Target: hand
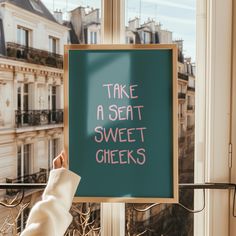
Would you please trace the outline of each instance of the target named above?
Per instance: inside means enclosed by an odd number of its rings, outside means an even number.
[[[63,168],[61,167],[68,169],[68,157],[65,152],[64,149],[53,161],[53,169],[54,169]]]

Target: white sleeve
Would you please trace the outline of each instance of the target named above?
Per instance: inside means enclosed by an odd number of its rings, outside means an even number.
[[[80,177],[74,173],[64,168],[51,170],[48,183],[43,193],[42,200],[35,204],[30,213],[27,222],[25,230],[22,232],[21,236],[62,236],[65,232],[72,220],[72,216],[70,215],[69,210],[71,206],[75,192],[80,180]]]

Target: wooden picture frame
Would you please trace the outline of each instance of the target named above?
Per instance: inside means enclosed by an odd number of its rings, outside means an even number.
[[[70,56],[75,54],[75,52],[80,52],[84,55],[88,52],[105,53],[107,56],[109,52],[130,53],[137,52],[138,55],[143,52],[152,53],[158,52],[165,53],[171,56],[166,66],[165,73],[171,72],[171,81],[169,82],[172,88],[168,95],[164,94],[165,97],[170,98],[172,105],[169,119],[171,119],[171,124],[170,124],[172,134],[171,143],[172,156],[169,170],[172,169],[171,177],[166,182],[171,182],[170,186],[172,189],[171,196],[153,196],[150,195],[146,196],[129,196],[129,194],[120,193],[117,197],[115,193],[109,196],[109,194],[105,194],[101,197],[101,192],[97,197],[95,189],[94,194],[84,196],[80,196],[80,187],[79,185],[77,196],[75,197],[75,201],[80,202],[110,202],[143,203],[152,203],[156,202],[161,203],[178,203],[178,122],[178,108],[177,85],[177,46],[174,44],[160,44],[156,45],[152,44],[150,45],[65,45],[64,50],[65,51],[64,56],[64,146],[65,150],[69,155],[69,145],[70,141],[69,138],[70,134],[69,123],[69,116],[70,110],[77,109],[69,102],[77,99],[76,95],[80,96],[79,92],[73,93],[73,97],[70,101],[70,95],[69,91],[70,87],[70,76],[71,66],[74,62]],[[77,172],[71,157],[69,157],[70,161],[69,160],[70,170]],[[158,183],[150,181],[153,189],[158,188]],[[86,184],[86,176],[82,176],[82,181]],[[153,73],[155,76],[156,70],[154,66]],[[109,66],[109,59],[107,63],[106,68]],[[77,70],[75,65],[73,65],[74,70]],[[153,55],[153,60],[155,60],[155,55]],[[89,169],[87,167],[87,171],[91,171]],[[139,187],[141,188],[145,185],[145,184]],[[106,192],[110,192],[108,188]],[[149,59],[145,57],[146,61]],[[80,68],[83,70],[84,66]],[[166,176],[169,176],[167,172]],[[95,180],[96,176],[94,176]]]

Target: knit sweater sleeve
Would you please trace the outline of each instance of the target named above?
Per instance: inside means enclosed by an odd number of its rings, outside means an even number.
[[[75,192],[80,180],[80,177],[74,173],[64,168],[59,169],[55,169],[50,172],[49,180],[42,197],[42,200],[35,204],[30,213],[27,222],[25,230],[22,232],[21,236],[62,236],[73,219],[69,212]]]

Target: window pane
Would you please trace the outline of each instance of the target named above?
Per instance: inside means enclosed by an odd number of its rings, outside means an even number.
[[[56,12],[60,14],[62,11],[62,17],[64,21],[64,25],[68,26],[70,29],[68,39],[68,44],[97,44],[101,43],[101,0],[74,1],[70,0],[66,1],[62,1],[56,0],[52,1],[42,0],[51,11],[58,9]],[[68,230],[68,234],[79,235],[79,233],[85,235],[100,235],[100,204],[96,203],[83,203],[81,204],[73,204],[72,211],[73,218],[73,222]],[[52,110],[56,109],[56,102],[57,96],[61,96],[60,94],[56,94],[56,86],[52,86],[51,96],[49,94],[48,101]],[[50,48],[53,48],[55,53],[55,47],[53,46],[53,42],[49,42]],[[56,152],[54,148],[52,148],[52,157],[54,158]],[[54,143],[51,145],[55,147]],[[56,18],[58,19],[58,14]]]
[[[179,183],[194,183],[194,117],[195,95],[195,46],[196,42],[195,37],[196,12],[195,5],[195,0],[185,1],[187,0],[170,0],[166,1],[154,0],[126,0],[126,13],[125,20],[126,24],[125,35],[125,42],[128,44],[164,44],[175,43],[178,47],[178,120],[179,154]],[[126,235],[193,235],[193,215],[177,205],[165,204],[156,205],[150,209],[147,204],[126,204]],[[179,192],[179,201],[187,207],[193,209],[194,193],[192,190],[184,190]]]
[[[24,162],[23,160],[24,166],[24,176],[26,176],[30,174],[30,170],[31,156],[31,145],[29,144],[25,145],[24,146]]]
[[[22,170],[21,172],[22,167],[21,162],[21,149],[22,151],[21,146],[20,144],[17,148],[17,177],[23,176],[22,175]]]
[[[18,26],[17,29],[17,43],[25,46],[29,46],[29,30],[22,28],[24,27]]]

